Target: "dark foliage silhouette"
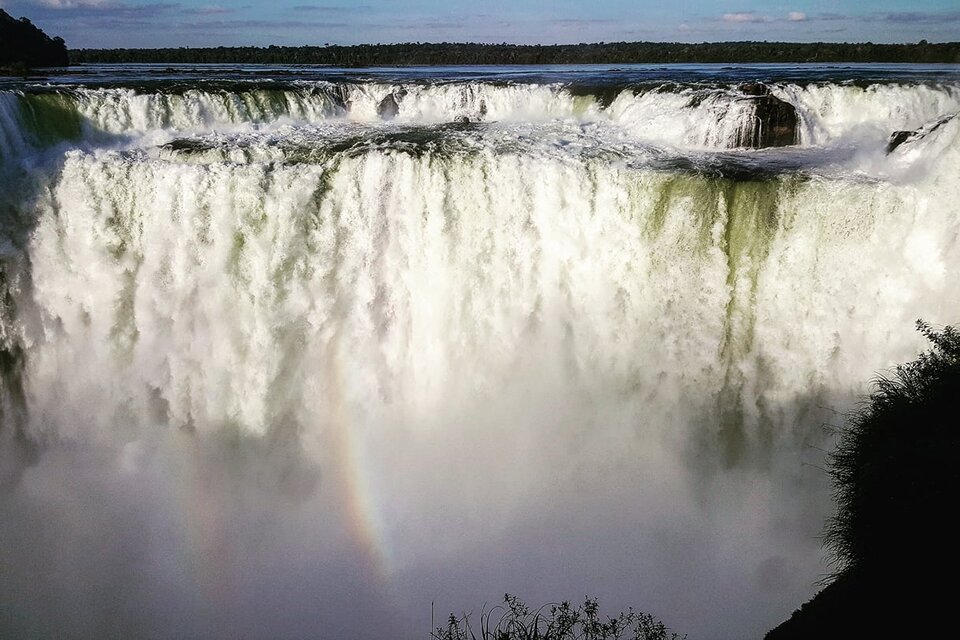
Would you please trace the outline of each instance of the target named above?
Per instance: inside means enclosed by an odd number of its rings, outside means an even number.
[[[446,626],[435,627],[431,635],[432,640],[677,640],[681,637],[669,631],[663,623],[652,615],[631,610],[614,617],[601,616],[596,599],[586,598],[582,606],[574,607],[568,602],[543,606],[533,611],[516,596],[505,594],[503,605],[481,611],[478,629],[472,626],[469,614],[458,617],[453,614],[449,616]]]
[[[239,63],[302,64],[324,64],[344,67],[414,65],[579,64],[588,63],[618,64],[647,63],[880,62],[960,63],[960,42],[900,44],[848,43],[744,42],[689,43],[630,42],[535,45],[464,43],[424,43],[370,44],[344,46],[172,48],[152,49],[82,49],[69,51],[73,63]]]
[[[960,489],[960,420],[956,407],[960,396],[960,331],[949,326],[938,332],[920,320],[916,326],[933,346],[912,362],[898,366],[891,375],[876,378],[874,391],[841,429],[836,449],[829,459],[837,511],[827,524],[825,539],[835,568],[834,581],[788,620],[768,634],[767,639],[851,637],[867,632],[882,637],[938,637],[956,626],[952,618],[954,585],[960,569],[960,531],[955,512]]]
[[[894,376],[878,378],[868,403],[852,416],[831,458],[831,474],[835,485],[836,514],[828,524],[826,540],[840,572],[883,566],[886,572],[893,570],[907,574],[927,568],[932,561],[956,560],[959,528],[952,512],[960,494],[960,426],[956,403],[960,398],[960,331],[950,326],[938,333],[920,321],[917,328],[931,341],[933,348],[914,361],[897,367]]]
[[[0,8],[0,67],[34,67],[65,66],[69,63],[65,42],[59,37],[51,38],[25,18],[15,19]]]

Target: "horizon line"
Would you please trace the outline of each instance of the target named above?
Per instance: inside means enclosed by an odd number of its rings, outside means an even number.
[[[805,46],[816,45],[845,46],[941,46],[960,45],[960,40],[937,42],[932,42],[922,39],[915,42],[832,41],[740,40],[725,40],[694,42],[645,40],[598,41],[594,42],[540,43],[534,44],[524,43],[463,41],[406,41],[346,44],[328,43],[318,44],[284,45],[273,44],[265,45],[224,45],[190,46],[176,45],[149,47],[67,47],[70,51],[147,50],[181,49],[186,50],[215,49],[275,49],[382,47],[410,45],[417,46],[445,46],[522,47],[526,48],[549,47],[580,47],[648,44],[693,47],[708,45],[760,44],[775,45]]]

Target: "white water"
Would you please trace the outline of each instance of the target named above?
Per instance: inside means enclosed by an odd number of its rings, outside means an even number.
[[[315,124],[333,121],[381,122],[377,106],[391,94],[397,102],[397,124],[439,124],[465,117],[474,122],[529,123],[559,121],[604,124],[625,139],[677,148],[723,148],[735,145],[736,134],[750,114],[749,104],[737,88],[690,87],[663,91],[625,89],[605,108],[592,96],[575,96],[561,84],[545,85],[468,83],[391,85],[374,83],[342,84],[301,82],[297,89],[259,89],[254,85],[244,91],[189,89],[181,93],[140,93],[132,89],[74,89],[71,99],[84,120],[86,135],[102,140],[102,133],[139,136],[159,131],[184,134],[217,131],[239,131],[296,124]],[[954,85],[874,85],[862,87],[826,83],[800,86],[791,84],[771,85],[772,94],[796,106],[800,123],[800,145],[821,147],[836,144],[862,144],[869,139],[884,141],[893,130],[915,129],[941,116],[960,111],[960,88]],[[15,116],[15,94],[0,92],[0,131],[5,137],[20,136]]]
[[[852,406],[873,374],[913,356],[922,345],[912,321],[955,322],[960,313],[954,275],[960,270],[960,118],[885,157],[881,147],[828,175],[737,183],[586,155],[549,137],[513,153],[489,142],[508,129],[532,139],[557,123],[504,124],[478,136],[467,150],[371,148],[304,164],[225,156],[194,163],[191,154],[152,148],[184,131],[204,133],[228,148],[243,138],[219,133],[227,122],[248,132],[270,122],[269,144],[333,117],[372,120],[381,87],[351,93],[350,114],[336,114],[323,100],[264,115],[236,98],[137,96],[118,90],[81,92],[85,137],[77,150],[61,145],[27,158],[38,166],[4,202],[32,222],[8,221],[3,263],[8,302],[0,319],[0,345],[21,348],[24,412],[3,413],[3,478],[13,478],[0,529],[0,558],[15,569],[0,580],[23,619],[5,613],[8,628],[65,636],[104,634],[301,636],[323,628],[332,637],[425,637],[431,600],[439,613],[474,608],[508,590],[534,603],[594,595],[609,606],[648,609],[693,638],[761,636],[812,594],[825,568],[817,537],[829,508],[821,426]],[[488,120],[578,118],[576,127],[602,118],[678,147],[720,144],[727,124],[715,121],[710,134],[670,128],[643,113],[682,111],[673,94],[617,98],[608,110],[575,107],[553,87],[483,88]],[[785,89],[804,109],[804,145],[923,124],[958,106],[955,90],[903,89],[906,107],[843,107],[841,101],[896,103],[881,90]],[[457,104],[454,87],[406,94],[397,119],[433,123],[475,108],[473,86]],[[14,426],[44,448],[37,463],[24,468],[13,453]],[[0,100],[0,131],[11,136],[8,103]],[[93,147],[96,131],[125,136]],[[369,134],[368,125],[332,124]]]

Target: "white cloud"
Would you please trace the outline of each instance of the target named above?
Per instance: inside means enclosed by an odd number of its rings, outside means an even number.
[[[212,6],[204,6],[191,9],[187,9],[183,11],[184,14],[193,15],[214,15],[234,13],[237,11],[231,8],[227,8],[217,5]]]
[[[760,16],[751,12],[740,12],[738,13],[728,13],[723,15],[723,21],[733,23],[753,23],[770,22],[770,17]]]
[[[679,25],[678,30],[685,33],[691,31],[691,27],[688,23],[683,23]]]
[[[103,7],[109,4],[109,0],[34,0],[38,5],[54,9],[69,9],[80,8]]]
[[[792,11],[788,13],[788,17],[789,21],[797,22],[806,21],[808,16],[803,12],[796,11]]]

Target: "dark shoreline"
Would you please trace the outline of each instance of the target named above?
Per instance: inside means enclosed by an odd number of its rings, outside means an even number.
[[[696,43],[632,42],[556,45],[527,45],[460,43],[414,43],[341,46],[165,48],[151,49],[71,49],[69,55],[71,64],[92,63],[244,63],[329,65],[343,67],[394,66],[486,65],[731,63],[960,63],[960,42],[934,43],[921,42],[914,44],[744,42]]]

